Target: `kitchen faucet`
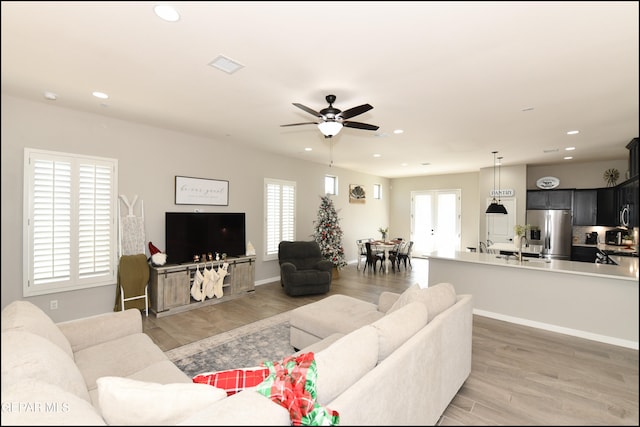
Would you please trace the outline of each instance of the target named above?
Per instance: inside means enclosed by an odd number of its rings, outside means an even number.
[[[523,241],[526,241],[526,246],[529,246],[529,242],[526,236],[521,236],[519,240],[518,256],[518,260],[521,264],[522,260],[522,249]]]

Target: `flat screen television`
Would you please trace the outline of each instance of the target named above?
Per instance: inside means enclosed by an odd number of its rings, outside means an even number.
[[[246,249],[245,213],[214,213],[206,212],[202,213],[188,212],[165,212],[165,237],[167,264],[179,264],[193,262],[195,255],[207,254],[211,252],[215,257],[216,252],[220,254],[226,253],[228,257],[245,256]]]

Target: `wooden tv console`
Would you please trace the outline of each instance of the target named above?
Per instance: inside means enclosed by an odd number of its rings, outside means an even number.
[[[160,266],[150,266],[149,298],[151,311],[157,318],[186,311],[230,300],[254,291],[255,287],[255,256],[243,256],[239,257],[227,258],[228,272],[224,279],[223,290],[224,295],[220,298],[207,298],[202,301],[193,300],[190,292],[194,274],[198,267],[202,273],[205,263],[196,263],[176,264]],[[208,269],[213,268],[217,271],[224,261],[210,261],[205,264]]]

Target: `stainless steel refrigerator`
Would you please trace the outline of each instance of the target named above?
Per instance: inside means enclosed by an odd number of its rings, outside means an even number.
[[[571,255],[572,235],[572,214],[570,210],[527,210],[526,215],[526,224],[533,226],[526,235],[530,245],[542,245],[542,250],[541,254],[544,258],[569,260]]]

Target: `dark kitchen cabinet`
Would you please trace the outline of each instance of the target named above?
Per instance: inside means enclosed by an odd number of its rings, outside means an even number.
[[[614,226],[618,225],[617,210],[615,199],[615,194],[616,190],[613,188],[600,188],[598,189],[584,189],[574,190],[573,209],[573,225],[588,226],[598,225],[599,226]]]
[[[616,192],[615,188],[598,188],[597,193],[596,222],[595,225],[604,226],[613,226],[618,224],[618,211],[615,198]]]
[[[638,194],[639,188],[638,181],[639,177],[637,176],[615,187],[616,188],[617,198],[617,215],[618,215],[616,224],[631,228],[639,226],[638,215]]]
[[[585,246],[572,246],[571,253],[571,261],[588,262],[595,263],[597,250],[595,246],[591,247]]]
[[[572,209],[573,190],[527,190],[527,209],[535,210],[546,209],[568,210]]]
[[[573,225],[582,225],[587,226],[596,225],[597,217],[597,189],[587,189],[585,190],[574,190],[573,211]]]

